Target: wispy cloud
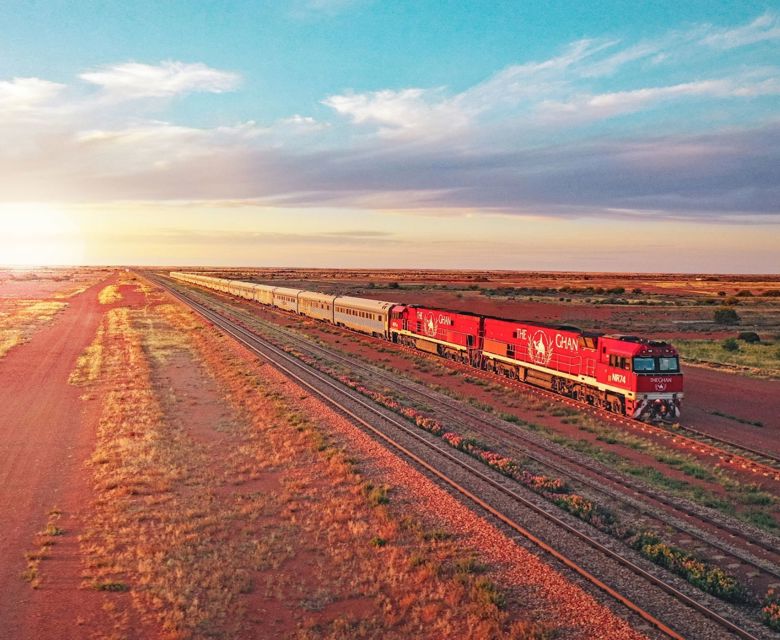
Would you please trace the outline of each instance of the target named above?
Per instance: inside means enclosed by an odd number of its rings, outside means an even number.
[[[105,241],[138,243],[143,242],[171,245],[192,245],[201,246],[216,245],[228,248],[263,246],[317,246],[337,248],[367,241],[377,245],[391,245],[403,241],[388,232],[369,230],[359,230],[313,233],[293,233],[220,229],[196,230],[184,228],[152,228],[140,233],[115,235],[109,234],[102,234],[101,238]]]
[[[160,98],[195,92],[221,93],[234,90],[240,85],[240,76],[235,73],[213,69],[201,63],[191,64],[173,61],[166,61],[156,65],[151,65],[132,62],[109,66],[80,74],[80,78],[86,82],[96,85],[113,96],[130,99],[151,97]]]
[[[766,12],[748,24],[734,28],[717,29],[713,27],[708,34],[702,38],[701,42],[712,47],[722,49],[731,49],[749,45],[764,41],[780,39],[780,19],[776,13]]]
[[[767,76],[734,78],[725,78],[692,82],[591,95],[580,95],[566,102],[545,101],[540,106],[542,120],[552,119],[558,124],[567,118],[581,121],[607,118],[628,113],[633,113],[653,107],[666,102],[700,98],[717,98],[721,99],[755,97],[769,95],[780,95],[780,78],[773,73]]]

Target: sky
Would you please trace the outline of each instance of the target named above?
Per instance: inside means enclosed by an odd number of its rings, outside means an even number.
[[[0,13],[0,264],[122,264],[779,273],[780,269],[780,2],[574,1],[301,0],[254,2],[5,0]]]

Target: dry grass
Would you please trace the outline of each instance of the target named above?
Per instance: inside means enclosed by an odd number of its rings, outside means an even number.
[[[467,554],[451,536],[428,536],[430,529],[409,515],[411,507],[378,479],[365,477],[362,465],[331,440],[321,419],[291,407],[289,386],[271,382],[218,334],[175,305],[161,305],[137,311],[121,308],[109,310],[103,331],[90,346],[73,376],[104,389],[97,447],[91,460],[97,499],[82,545],[86,559],[85,584],[105,592],[108,603],[130,602],[145,623],[164,630],[170,637],[244,637],[250,630],[248,610],[271,607],[287,622],[279,634],[298,638],[409,637],[488,637],[543,638],[547,627],[512,622],[501,608],[504,596],[484,574],[483,566],[461,561]],[[197,417],[212,409],[215,396],[226,418],[218,425],[200,425]],[[130,618],[120,605],[107,607],[119,634]],[[128,590],[131,600],[115,601],[114,593]],[[197,396],[184,395],[193,386],[199,390]]]
[[[35,545],[37,549],[25,553],[26,567],[21,576],[24,580],[28,582],[33,589],[37,589],[41,586],[43,579],[40,569],[41,562],[49,557],[48,551],[55,543],[53,539],[66,533],[56,524],[62,515],[61,511],[55,507],[49,511],[47,523],[43,530],[36,534]]]
[[[109,285],[101,290],[98,296],[99,303],[105,305],[116,303],[122,300],[122,296],[118,289],[118,285]]]
[[[148,296],[156,290],[145,280],[138,277],[132,272],[125,272],[120,276],[119,285],[131,285],[136,287],[138,291]]]
[[[76,287],[72,289],[60,291],[54,293],[53,297],[61,299],[73,297],[79,295],[88,289],[93,283],[88,283],[88,284]]]
[[[69,383],[78,386],[85,385],[95,381],[99,378],[103,361],[104,341],[104,327],[101,325],[98,329],[95,337],[92,342],[78,358],[75,368],[69,376]]]
[[[14,347],[28,341],[36,329],[49,322],[59,313],[67,307],[67,303],[46,301],[17,299],[5,301],[0,312],[0,359]]]

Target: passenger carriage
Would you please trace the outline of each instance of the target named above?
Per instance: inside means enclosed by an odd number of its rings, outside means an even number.
[[[263,284],[256,284],[254,291],[254,300],[262,304],[269,305],[273,305],[273,294],[275,287]]]
[[[252,283],[239,281],[231,287],[231,294],[235,291],[234,295],[238,295],[238,296],[248,300],[254,300],[255,296],[255,291],[256,285]]]
[[[298,301],[298,312],[309,317],[326,321],[333,323],[334,319],[334,300],[338,297],[334,295],[308,291],[302,291],[299,296]]]
[[[334,309],[333,322],[338,325],[368,334],[388,338],[389,314],[391,309],[396,303],[346,296],[341,296],[334,299]]]
[[[298,312],[298,295],[304,292],[302,290],[282,287],[275,287],[273,290],[273,305],[281,309],[284,309],[289,311]]]

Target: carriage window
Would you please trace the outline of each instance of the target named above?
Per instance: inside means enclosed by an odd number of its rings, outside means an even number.
[[[679,363],[677,357],[662,357],[658,359],[659,361],[659,371],[675,372],[679,370]]]

